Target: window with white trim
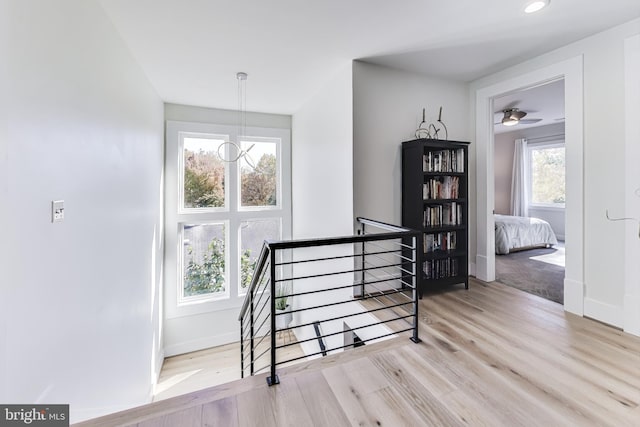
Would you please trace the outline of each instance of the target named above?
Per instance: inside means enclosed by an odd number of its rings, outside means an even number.
[[[178,316],[239,306],[250,282],[255,264],[264,240],[277,240],[290,238],[291,219],[290,186],[290,154],[289,131],[285,129],[247,128],[247,136],[238,135],[235,127],[170,121],[167,125],[165,228],[166,232],[165,279],[169,315]]]
[[[565,208],[565,146],[563,142],[553,142],[555,143],[533,144],[528,144],[529,156],[529,189],[528,193],[529,199],[529,206]]]

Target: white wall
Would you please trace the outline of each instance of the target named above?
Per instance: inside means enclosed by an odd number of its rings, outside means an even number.
[[[510,134],[496,134],[494,142],[494,168],[495,194],[494,209],[496,214],[510,215],[511,207],[511,190],[514,148],[515,146],[514,140]]]
[[[177,315],[175,307],[167,306],[165,310],[164,327],[164,347],[166,356],[171,356],[239,341],[239,324],[236,320],[240,310],[239,306],[209,312],[191,313],[187,315]],[[237,111],[232,111],[166,103],[164,107],[166,121],[179,121],[184,122],[235,126],[237,122]],[[259,113],[246,112],[247,127],[255,127],[291,130],[291,116]],[[169,283],[164,286],[175,286],[175,274],[167,274],[165,278]],[[175,268],[175,261],[167,259],[166,268]],[[175,304],[172,298],[167,298],[165,304]],[[283,230],[284,236],[288,236],[289,230]],[[166,219],[170,222],[170,215]]]
[[[469,141],[469,97],[467,84],[443,80],[357,61],[354,64],[353,110],[354,144],[354,158],[353,171],[355,216],[362,216],[394,224],[401,225],[401,142],[415,139],[415,131],[422,119],[422,109],[427,108],[427,123],[436,123],[439,107],[443,107],[443,121],[448,128],[450,140]]]
[[[584,252],[585,314],[611,324],[621,326],[623,302],[624,264],[624,230],[608,222],[605,216],[605,209],[619,212],[624,209],[624,194],[619,191],[612,191],[612,183],[623,183],[625,178],[624,163],[625,130],[623,126],[607,126],[606,123],[619,123],[621,117],[625,117],[624,58],[624,39],[640,32],[640,19],[632,21],[476,81],[471,84],[472,92],[520,75],[579,56],[583,57],[584,83],[584,165]],[[476,154],[473,150],[471,160],[475,161]],[[474,225],[471,233],[476,233]]]
[[[237,125],[238,120],[237,111],[231,110],[226,110],[184,105],[168,103],[164,103],[165,120],[203,123],[223,125]],[[246,111],[246,125],[252,127],[258,127],[284,129],[291,129],[291,116],[287,115],[269,114]]]
[[[0,270],[0,291],[9,326],[0,351],[9,368],[0,377],[1,388],[9,390],[1,401],[8,403],[70,403],[72,422],[148,402],[161,353],[160,296],[162,250],[161,194],[163,163],[163,105],[101,8],[94,2],[79,0],[38,1],[16,0],[8,2],[10,47],[1,62],[8,65],[9,77],[0,75],[3,85],[9,85],[8,96],[0,99],[3,109],[8,109],[8,147],[0,149],[0,183],[8,182],[8,190],[0,189],[6,231],[2,239],[10,248],[9,268]],[[65,221],[51,224],[50,202],[57,199],[65,199]]]
[[[1,238],[0,242],[0,401],[8,402],[8,381],[1,380],[8,377],[7,356],[6,348],[8,348],[7,335],[8,321],[6,317],[8,300],[7,287],[4,285],[9,264],[8,255],[9,244],[7,238]],[[8,206],[7,172],[8,136],[7,128],[8,110],[6,103],[0,101],[0,207]],[[0,58],[8,58],[8,34],[9,22],[8,3],[0,1],[0,49]],[[0,100],[7,99],[8,83],[8,62],[3,59],[0,63]],[[0,208],[0,224],[8,224],[8,210]]]
[[[353,123],[352,66],[350,62],[341,68],[314,97],[309,100],[293,115],[292,138],[292,188],[293,210],[293,239],[351,235],[353,231]]]
[[[353,234],[353,127],[352,65],[350,61],[328,80],[326,84],[293,115],[292,140],[292,201],[293,239],[299,239],[344,236]],[[295,296],[292,303],[293,309],[306,308],[331,301],[348,298],[352,295],[349,289],[307,296]],[[353,252],[351,247],[305,249],[302,253],[294,254],[295,259],[314,257],[348,255]],[[294,313],[293,324],[328,318],[332,310],[324,310],[319,313]],[[330,287],[333,282],[312,280],[294,284],[294,292]],[[353,263],[349,258],[331,263],[333,271],[353,269]],[[301,264],[295,267],[293,275],[298,276],[314,273],[316,266]],[[298,339],[311,338],[314,330],[310,327],[303,330],[295,330]],[[332,280],[344,284],[353,279],[348,277],[334,276]],[[305,351],[309,352],[319,350],[307,343]],[[331,332],[324,329],[324,333]]]

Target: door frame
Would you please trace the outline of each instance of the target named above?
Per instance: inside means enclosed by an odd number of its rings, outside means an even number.
[[[504,79],[498,83],[476,89],[476,162],[477,198],[476,223],[477,247],[475,264],[476,278],[487,282],[495,280],[495,239],[493,213],[495,201],[494,186],[494,164],[493,99],[517,91],[564,78],[565,86],[566,193],[565,216],[566,261],[564,285],[564,310],[582,316],[584,311],[584,244],[583,139],[583,59],[581,55],[534,71]]]

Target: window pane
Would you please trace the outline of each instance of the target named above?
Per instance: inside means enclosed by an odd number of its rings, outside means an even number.
[[[240,237],[241,241],[241,259],[240,263],[241,273],[241,277],[239,293],[244,294],[252,279],[257,258],[260,254],[261,249],[264,241],[268,239],[276,240],[280,240],[280,226],[281,222],[278,217],[273,219],[257,220],[245,221],[241,223]]]
[[[225,292],[225,229],[224,224],[201,224],[197,225],[183,225],[183,297],[188,297],[200,295]]]
[[[278,171],[277,152],[277,144],[274,142],[249,142],[245,141],[241,143],[241,149],[247,153],[242,157],[240,162],[241,174],[241,206],[246,207],[256,207],[277,206],[277,175]]]
[[[531,149],[531,173],[532,181],[531,185],[532,191],[531,199],[532,203],[555,204],[565,204],[565,147],[554,147],[556,148]]]
[[[219,139],[191,138],[185,137],[183,141],[184,146],[183,157],[184,170],[183,175],[183,209],[225,207],[225,163],[218,158],[218,147],[225,142]]]

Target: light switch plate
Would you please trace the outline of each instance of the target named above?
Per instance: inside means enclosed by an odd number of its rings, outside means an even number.
[[[51,210],[52,217],[52,221],[53,223],[58,222],[62,222],[64,219],[64,200],[58,200],[56,201],[52,201],[52,212]]]

